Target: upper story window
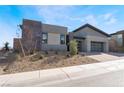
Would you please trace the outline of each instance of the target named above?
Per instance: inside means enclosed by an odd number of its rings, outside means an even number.
[[[60,35],[60,44],[65,44],[65,35]]]
[[[42,42],[43,44],[47,44],[48,38],[48,33],[42,33]]]

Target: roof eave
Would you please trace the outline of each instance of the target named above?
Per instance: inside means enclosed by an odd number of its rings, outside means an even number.
[[[81,29],[86,28],[84,27],[88,27],[92,29],[101,33],[108,37],[110,37],[110,35],[95,27],[89,24],[86,24],[78,28],[71,32],[76,32],[80,30]]]

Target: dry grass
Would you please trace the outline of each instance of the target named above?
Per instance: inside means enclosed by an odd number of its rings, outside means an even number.
[[[15,61],[10,63],[8,66],[8,63],[6,69],[7,69],[4,73],[0,73],[1,74],[15,73],[19,72],[30,71],[42,69],[47,69],[61,67],[73,66],[75,65],[88,64],[97,62],[99,62],[95,60],[84,56],[78,55],[71,57],[68,58],[65,54],[53,54],[49,55],[44,55],[43,59],[39,59],[38,61],[32,61],[30,60],[32,56],[26,56],[25,58],[21,58],[18,56]]]

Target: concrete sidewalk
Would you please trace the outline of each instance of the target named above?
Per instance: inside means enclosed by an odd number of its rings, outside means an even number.
[[[33,86],[30,84],[35,84],[40,83],[44,85],[45,84],[46,84],[54,82],[65,81],[65,80],[67,81],[73,79],[82,77],[81,78],[91,77],[93,76],[102,74],[107,73],[113,71],[117,71],[123,69],[124,69],[124,59],[120,59],[122,60],[110,61],[106,62],[98,63],[83,65],[68,67],[52,69],[45,70],[41,70],[29,72],[26,72],[14,74],[2,75],[0,77],[0,86]]]

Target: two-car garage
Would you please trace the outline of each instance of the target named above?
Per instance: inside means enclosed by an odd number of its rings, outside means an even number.
[[[109,35],[101,30],[89,24],[86,24],[82,26],[70,33],[70,39],[76,39],[73,37],[77,37],[78,39],[77,38],[78,42],[78,51],[81,52],[108,52],[109,50],[109,43],[108,41]]]

